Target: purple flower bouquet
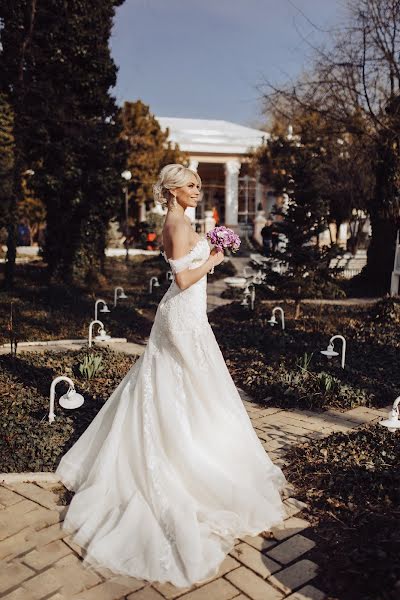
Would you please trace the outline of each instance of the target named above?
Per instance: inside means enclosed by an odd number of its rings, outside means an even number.
[[[213,229],[207,233],[206,237],[215,248],[221,251],[225,249],[230,249],[234,253],[240,248],[241,241],[238,235],[232,230],[224,226],[218,226]],[[214,267],[210,272],[210,273],[214,273]]]

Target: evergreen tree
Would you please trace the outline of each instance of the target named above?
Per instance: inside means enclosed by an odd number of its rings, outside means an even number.
[[[267,268],[269,284],[274,283],[280,291],[296,299],[297,303],[296,315],[298,316],[301,298],[335,293],[339,291],[334,283],[329,265],[331,258],[339,252],[335,246],[321,248],[319,244],[319,235],[328,227],[329,211],[329,202],[323,191],[321,171],[325,150],[319,138],[305,135],[302,140],[299,135],[291,139],[280,137],[273,138],[258,152],[258,159],[261,170],[262,179],[273,184],[278,195],[287,194],[288,200],[286,207],[275,207],[274,212],[277,217],[274,225],[275,233],[279,234],[283,247],[272,253],[272,257],[285,265],[285,272],[278,273],[273,270],[274,266],[273,260]]]
[[[187,155],[180,151],[177,145],[168,141],[168,130],[163,132],[158,121],[151,113],[148,106],[139,100],[135,102],[125,102],[122,110],[123,132],[123,137],[128,146],[128,154],[127,167],[133,175],[129,183],[130,213],[137,217],[139,205],[152,203],[152,187],[161,168],[167,164],[172,163],[187,164]]]
[[[45,203],[47,214],[47,228],[45,254],[51,276],[68,281],[82,281],[90,275],[97,275],[102,266],[108,222],[118,211],[122,200],[120,174],[125,165],[124,145],[121,140],[117,106],[108,91],[116,82],[116,68],[111,58],[108,45],[115,9],[122,0],[98,0],[95,4],[78,0],[43,0],[39,3],[18,1],[2,10],[4,29],[2,36],[6,80],[11,91],[16,120],[22,133],[20,146],[23,150],[25,162],[36,171],[32,181],[33,192]],[[24,78],[24,94],[21,102],[13,92],[15,83],[18,79],[18,65],[13,58],[14,49],[23,33],[29,32],[29,47],[24,50],[23,62]]]

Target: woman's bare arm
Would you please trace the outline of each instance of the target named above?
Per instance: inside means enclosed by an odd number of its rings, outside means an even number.
[[[213,250],[209,257],[202,265],[197,268],[193,269],[188,268],[175,274],[175,280],[181,291],[186,289],[198,281],[208,273],[212,267],[221,263],[224,258],[223,252],[217,252]],[[171,242],[172,252],[171,259],[176,260],[185,256],[190,250],[186,233],[182,229],[180,226],[168,228],[167,234]]]

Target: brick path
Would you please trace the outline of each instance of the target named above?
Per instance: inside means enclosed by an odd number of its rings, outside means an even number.
[[[236,546],[223,562],[217,576],[197,586],[180,590],[169,584],[150,584],[144,580],[114,575],[106,569],[87,570],[81,566],[81,551],[60,527],[66,508],[58,505],[57,485],[49,482],[33,483],[7,483],[3,481],[0,491],[0,598],[7,600],[166,600],[181,598],[185,600],[322,600],[325,595],[311,584],[319,566],[307,559],[307,552],[315,545],[306,534],[310,524],[300,516],[304,505],[288,494],[285,500],[287,517],[282,526],[273,528],[269,537],[257,536],[238,540]],[[254,427],[264,447],[276,464],[284,464],[286,450],[291,446],[339,431],[348,431],[363,424],[386,416],[387,411],[357,408],[341,413],[332,410],[322,413],[295,410],[287,411],[276,408],[262,408],[252,403],[242,394],[243,400]]]

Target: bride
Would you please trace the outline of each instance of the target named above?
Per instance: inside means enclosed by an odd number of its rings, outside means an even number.
[[[107,567],[115,572],[150,581],[169,582],[178,587],[186,587],[215,575],[226,554],[233,548],[236,538],[259,533],[282,521],[285,512],[279,493],[286,482],[282,471],[272,463],[259,441],[228,370],[207,318],[207,273],[223,261],[223,253],[209,248],[208,240],[195,234],[185,213],[186,207],[195,207],[199,200],[201,182],[197,173],[181,165],[171,164],[162,169],[154,189],[155,199],[168,208],[163,231],[164,254],[175,278],[159,305],[146,349],[123,379],[78,441],[62,458],[56,473],[65,486],[75,492],[64,522],[64,527],[73,532],[73,540],[86,549],[84,564]]]

